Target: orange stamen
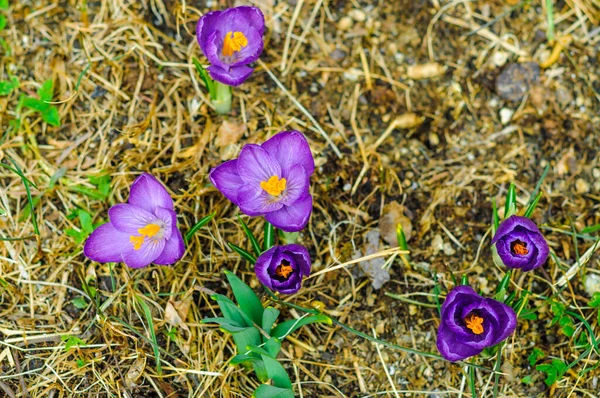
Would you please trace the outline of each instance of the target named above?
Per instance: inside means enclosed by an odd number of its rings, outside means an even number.
[[[247,47],[248,41],[245,35],[241,32],[235,32],[230,31],[226,35],[224,39],[222,51],[223,56],[227,57],[232,56],[235,52],[239,52],[242,48]]]
[[[162,228],[156,224],[149,224],[144,227],[137,230],[140,236],[136,236],[132,235],[130,237],[130,241],[133,245],[135,250],[139,250],[142,246],[146,237],[151,238],[158,234]]]
[[[274,176],[270,177],[268,181],[261,181],[260,186],[266,192],[273,196],[278,196],[285,190],[286,186],[286,179],[284,178],[279,179],[278,176]]]
[[[526,244],[520,241],[515,241],[517,242],[513,243],[512,248],[513,253],[520,255],[526,255],[530,252],[529,251],[526,247]]]
[[[293,272],[293,268],[288,264],[282,263],[276,268],[275,273],[277,276],[286,279],[288,279],[289,275]]]
[[[471,314],[464,319],[466,327],[470,329],[474,334],[478,335],[483,333],[484,332],[483,323],[483,318],[473,314]]]

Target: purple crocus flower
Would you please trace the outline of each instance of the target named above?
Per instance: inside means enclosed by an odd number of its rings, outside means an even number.
[[[529,271],[542,266],[545,262],[549,254],[549,246],[535,223],[526,217],[513,215],[502,222],[499,226],[492,240],[498,257],[505,266],[509,268],[518,268],[524,271]]]
[[[517,324],[517,318],[513,309],[507,305],[492,299],[480,297],[470,286],[458,286],[451,290],[441,308],[441,322],[438,329],[437,342],[438,349],[444,358],[450,361],[458,361],[479,354],[484,348],[496,345],[513,333]]]
[[[272,290],[285,294],[292,294],[297,292],[300,288],[302,283],[302,279],[310,274],[311,268],[310,256],[306,248],[300,245],[293,244],[282,246],[275,246],[261,254],[258,258],[255,265],[255,273],[260,282]]]
[[[261,145],[251,144],[245,145],[241,151],[238,159],[228,161],[211,170],[209,177],[214,186],[246,214],[252,216],[265,216],[266,220],[283,231],[294,232],[301,230],[307,225],[312,209],[312,197],[309,192],[310,177],[314,171],[314,161],[306,138],[299,131],[279,132]]]
[[[244,82],[254,70],[246,65],[258,60],[263,49],[264,17],[260,9],[252,6],[242,6],[219,11],[212,11],[202,16],[198,22],[196,30],[196,35],[201,49],[212,65],[207,68],[211,77],[218,82],[231,86],[237,86]]]
[[[182,257],[185,250],[183,238],[177,226],[177,221],[172,199],[162,184],[150,174],[144,173],[136,179],[131,188],[128,204],[118,204],[110,208],[108,212],[110,221],[97,228],[88,238],[84,247],[84,254],[93,261],[102,262],[123,262],[131,268],[137,268],[144,267],[152,263],[160,265],[169,265],[174,263]]]

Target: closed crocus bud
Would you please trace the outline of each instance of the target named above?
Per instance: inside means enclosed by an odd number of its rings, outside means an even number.
[[[543,265],[546,261],[549,254],[549,246],[535,223],[526,217],[513,215],[502,222],[499,226],[492,241],[493,247],[493,255],[496,263],[511,268],[517,268],[523,271],[530,271]]]
[[[309,275],[311,270],[311,265],[310,256],[306,248],[300,245],[293,244],[282,246],[275,246],[265,252],[258,257],[255,266],[255,273],[260,282],[272,290],[285,294],[291,294],[295,293],[300,289],[303,278]]]
[[[495,300],[480,296],[469,286],[458,286],[451,290],[441,308],[441,320],[437,336],[437,347],[444,358],[450,361],[459,361],[477,355],[485,348],[493,346],[504,340],[514,332],[517,324],[517,318],[513,309],[507,305]]]

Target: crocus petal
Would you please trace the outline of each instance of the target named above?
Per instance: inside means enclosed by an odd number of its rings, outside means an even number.
[[[175,263],[182,258],[185,252],[185,246],[183,238],[181,233],[178,228],[174,226],[171,234],[170,239],[166,240],[164,248],[162,252],[153,262],[159,265],[170,265]]]
[[[156,207],[162,207],[171,210],[175,209],[174,208],[173,200],[163,185],[154,177],[148,173],[144,173],[135,180],[131,187],[130,195],[128,203],[140,207],[149,212],[152,213]]]
[[[227,70],[215,64],[208,67],[207,69],[212,79],[226,85],[233,86],[238,86],[248,79],[252,73],[253,69],[245,65],[231,67]]]
[[[209,36],[217,30],[215,26],[220,16],[224,11],[219,10],[209,12],[203,15],[199,20],[196,27],[196,36],[199,44],[203,53],[206,55],[206,44]]]
[[[453,362],[465,359],[478,354],[483,350],[463,343],[457,339],[455,334],[448,329],[442,321],[438,329],[437,342],[436,344],[439,351],[445,359]]]
[[[531,265],[531,268],[527,270],[529,270],[537,268],[543,265],[546,261],[549,255],[549,248],[548,244],[544,238],[541,234],[532,233],[528,232],[527,234],[529,238],[537,249],[537,254]]]
[[[540,233],[536,224],[527,217],[513,215],[507,219],[502,222],[499,226],[492,240],[492,244],[494,243],[502,237],[519,226],[527,230]]]
[[[308,176],[302,165],[297,164],[293,166],[288,170],[284,169],[283,176],[286,180],[286,188],[282,196],[281,201],[284,205],[291,206],[302,197],[306,196],[309,192],[309,187],[310,181]]]
[[[247,185],[239,189],[237,201],[241,211],[250,216],[258,216],[280,210],[283,206],[283,204],[275,198],[268,194],[263,190],[252,185]]]
[[[302,230],[308,223],[312,210],[312,196],[308,195],[302,198],[290,206],[284,206],[279,210],[265,215],[265,219],[276,227],[286,232],[296,232]]]
[[[157,218],[154,214],[147,211],[140,207],[129,204],[117,204],[109,209],[108,213],[111,222],[115,228],[122,232],[135,235],[139,235],[138,230],[143,228],[152,223],[156,222]]]
[[[295,165],[299,164],[303,166],[308,177],[314,173],[314,160],[308,143],[304,135],[297,131],[288,131],[279,133],[260,145],[275,158],[283,170],[291,169]]]
[[[103,263],[110,262],[122,262],[121,253],[125,246],[129,244],[129,234],[119,231],[109,222],[98,227],[88,238],[84,246],[84,255],[94,261]]]
[[[163,227],[163,233],[162,238],[166,240],[170,239],[173,231],[174,226],[176,230],[177,220],[177,216],[175,212],[171,210],[160,207],[158,207],[154,213],[157,218],[163,222],[162,229]]]
[[[311,271],[311,262],[310,255],[307,249],[303,246],[296,244],[290,244],[283,247],[285,253],[291,256],[294,255],[295,262],[299,269],[303,277],[309,276]]]
[[[145,238],[144,242],[138,250],[135,250],[133,244],[126,245],[121,254],[123,261],[128,266],[132,268],[139,268],[147,266],[156,260],[164,250],[166,243],[165,239],[155,240],[149,238]]]
[[[271,289],[273,289],[272,280],[269,274],[269,267],[276,252],[279,248],[277,245],[268,250],[263,253],[258,257],[254,267],[256,275],[259,281],[266,286]]]
[[[261,182],[265,182],[274,176],[282,177],[281,168],[275,159],[265,150],[261,146],[253,144],[248,144],[241,150],[238,162],[238,173],[245,184],[249,184],[259,189]]]
[[[490,311],[497,315],[498,319],[498,327],[495,331],[495,337],[490,345],[495,345],[504,340],[513,333],[517,325],[517,317],[515,311],[510,306],[491,299],[484,299],[486,304]]]
[[[258,30],[253,27],[249,27],[243,31],[248,43],[246,47],[242,48],[239,52],[235,53],[233,57],[236,60],[229,65],[232,67],[246,65],[255,61],[259,58],[263,50],[263,43],[262,34]]]
[[[528,245],[529,251],[528,255],[521,256],[513,254],[511,250],[512,234],[510,236],[506,236],[498,241],[496,243],[496,248],[499,256],[505,266],[511,268],[526,268],[537,255],[537,248],[532,244],[528,237],[525,241]]]
[[[237,199],[238,191],[244,184],[237,171],[238,159],[227,161],[211,170],[209,174],[209,178],[213,185],[228,199],[236,205],[238,205]]]

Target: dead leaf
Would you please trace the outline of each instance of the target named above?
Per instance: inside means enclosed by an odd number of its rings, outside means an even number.
[[[165,310],[165,321],[169,324],[174,327],[180,327],[188,332],[190,332],[189,328],[178,312],[175,307],[171,301],[168,301]]]
[[[128,387],[133,387],[137,386],[138,382],[144,371],[146,364],[146,357],[144,353],[139,351],[138,353],[138,357],[132,365],[127,372],[125,376],[125,382]]]
[[[246,128],[244,124],[243,124],[226,120],[222,122],[222,123],[217,132],[217,137],[215,140],[215,146],[219,148],[229,145],[233,144],[237,144],[242,136]]]
[[[412,222],[404,214],[404,207],[395,201],[394,201],[384,206],[382,215],[379,221],[379,228],[382,239],[393,247],[398,247],[397,234],[397,227],[399,223],[402,226],[406,240],[409,241],[412,235]]]
[[[416,65],[412,65],[407,68],[407,74],[408,78],[417,80],[422,79],[432,78],[441,75],[445,72],[445,67],[435,62],[420,64]]]

